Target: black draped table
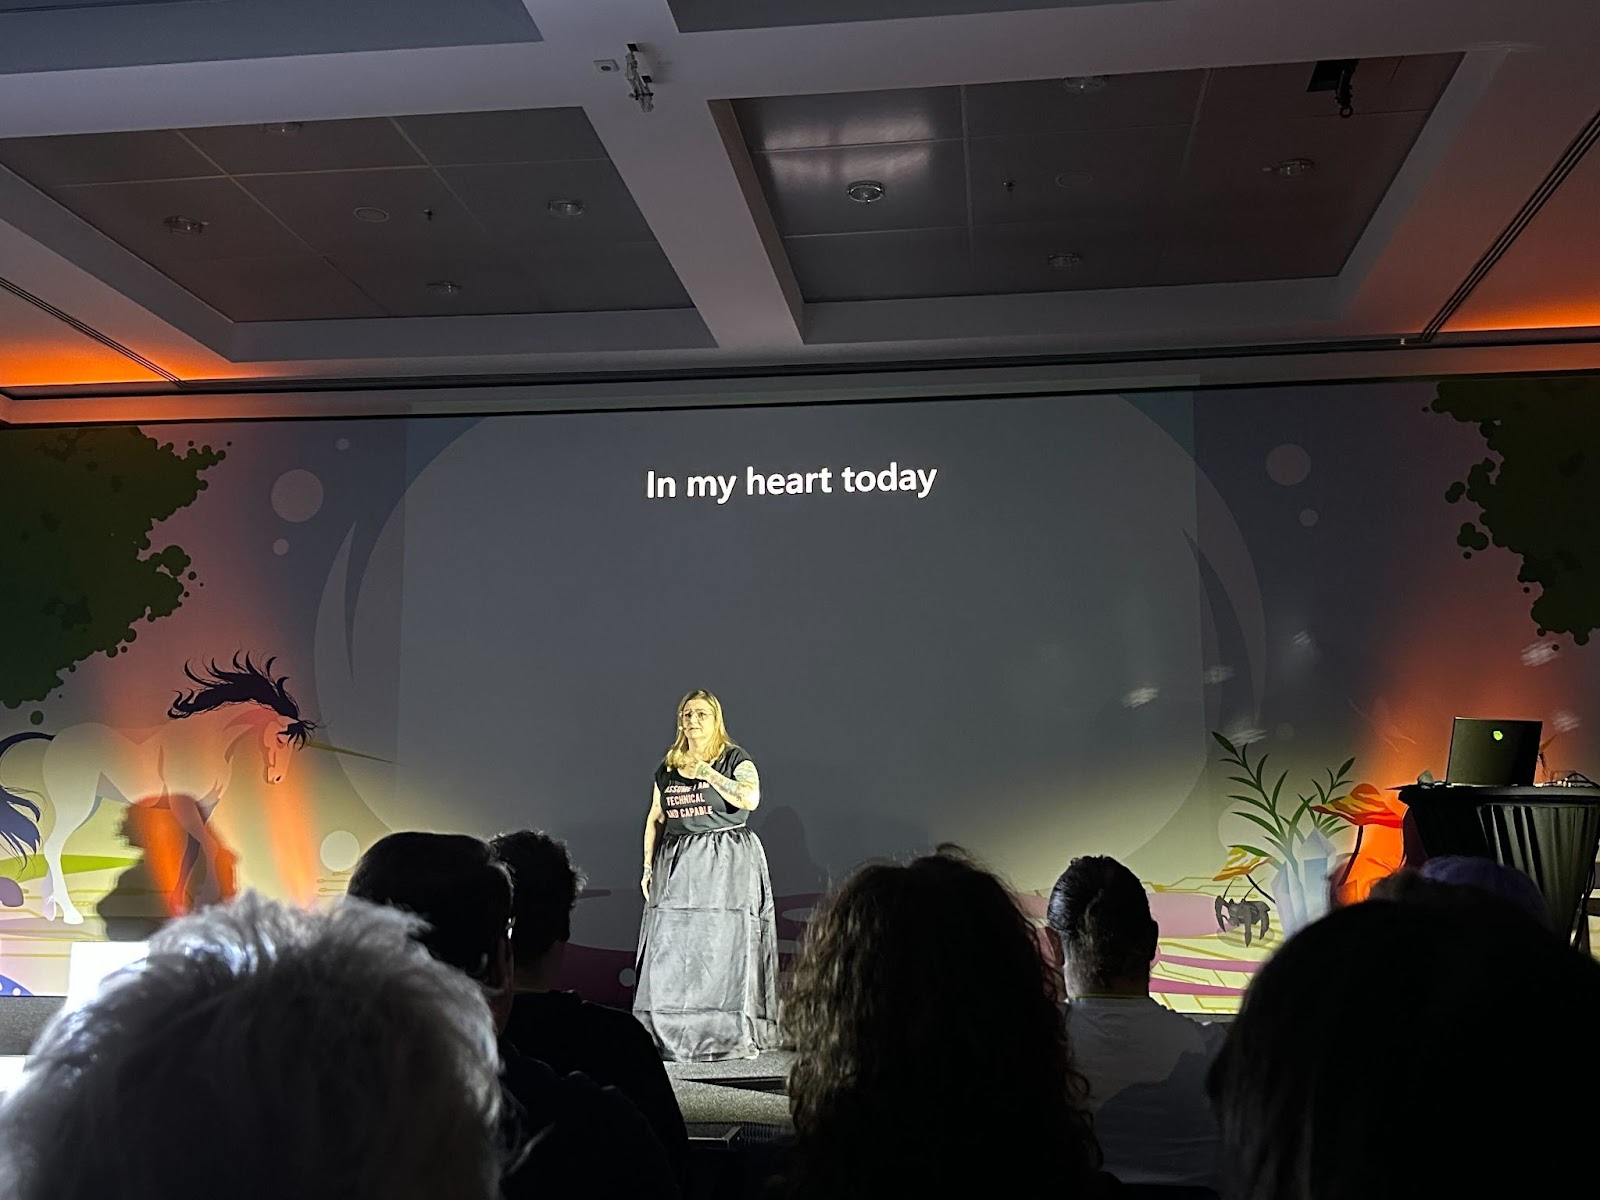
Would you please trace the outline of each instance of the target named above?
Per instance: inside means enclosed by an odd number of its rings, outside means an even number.
[[[1497,788],[1441,785],[1412,785],[1399,789],[1399,798],[1408,808],[1406,839],[1407,864],[1418,865],[1428,857],[1463,855],[1487,858],[1527,874],[1544,894],[1554,926],[1586,941],[1587,923],[1586,905],[1600,851],[1600,788],[1551,786]]]

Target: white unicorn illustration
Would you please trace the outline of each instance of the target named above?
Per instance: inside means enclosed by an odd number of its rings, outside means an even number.
[[[186,665],[184,673],[196,687],[179,693],[168,711],[169,723],[136,732],[90,723],[71,726],[54,735],[30,730],[0,740],[0,782],[6,753],[22,743],[44,741],[37,765],[43,791],[0,786],[0,840],[21,855],[38,848],[46,864],[40,904],[46,918],[74,925],[84,920],[68,893],[60,859],[68,841],[106,799],[126,805],[166,808],[189,840],[178,875],[179,889],[201,861],[213,877],[226,850],[208,827],[209,818],[240,770],[254,772],[267,784],[282,784],[297,751],[305,746],[316,724],[301,717],[298,704],[286,689],[287,677],[272,677],[273,657],[260,666],[236,654],[227,668],[213,661],[200,672]],[[30,795],[49,805],[54,820],[41,848],[37,819],[41,809]]]

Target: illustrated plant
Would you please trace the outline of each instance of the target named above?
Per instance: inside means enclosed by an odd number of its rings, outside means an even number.
[[[1314,777],[1310,795],[1296,793],[1294,806],[1287,816],[1280,808],[1289,771],[1282,771],[1269,786],[1266,773],[1267,753],[1252,761],[1248,745],[1237,746],[1220,732],[1212,735],[1223,751],[1223,762],[1241,773],[1229,776],[1229,781],[1246,790],[1228,796],[1239,804],[1234,814],[1260,827],[1264,835],[1257,844],[1239,843],[1228,848],[1261,860],[1251,870],[1268,863],[1294,870],[1298,848],[1312,831],[1331,840],[1352,822],[1338,806],[1351,794],[1350,773],[1355,761],[1352,756],[1335,771],[1328,768],[1326,781]]]
[[[1312,811],[1320,816],[1340,818],[1357,828],[1356,841],[1338,881],[1340,888],[1347,884],[1358,857],[1366,829],[1371,826],[1398,828],[1402,825],[1405,811],[1403,806],[1386,796],[1371,784],[1364,783],[1354,786],[1347,795],[1314,806]]]

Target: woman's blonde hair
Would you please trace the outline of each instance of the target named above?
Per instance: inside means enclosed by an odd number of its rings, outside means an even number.
[[[713,719],[713,730],[708,749],[709,756],[708,760],[713,762],[729,748],[735,745],[728,733],[724,722],[722,705],[715,695],[703,689],[689,691],[677,705],[677,737],[663,759],[665,764],[670,770],[689,764],[693,759],[689,752],[689,743],[682,725],[682,713],[687,704],[695,700],[704,700],[711,708]]]

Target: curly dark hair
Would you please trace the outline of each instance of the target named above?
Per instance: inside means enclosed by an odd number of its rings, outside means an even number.
[[[1148,977],[1158,946],[1158,932],[1143,885],[1127,867],[1107,855],[1074,858],[1055,884],[1047,908],[1047,923],[1060,937],[1068,975],[1076,992],[1108,990],[1118,982]]]
[[[1040,1176],[1042,1164],[1017,1148],[1049,1155],[1048,1177],[1066,1185],[1091,1175],[1100,1161],[1085,1112],[1086,1085],[1071,1065],[1063,1019],[1050,997],[1048,970],[1032,929],[999,879],[953,847],[903,865],[869,864],[842,886],[814,917],[793,974],[784,1020],[797,1051],[788,1082],[798,1141],[787,1191],[805,1197],[1017,1195]]]

